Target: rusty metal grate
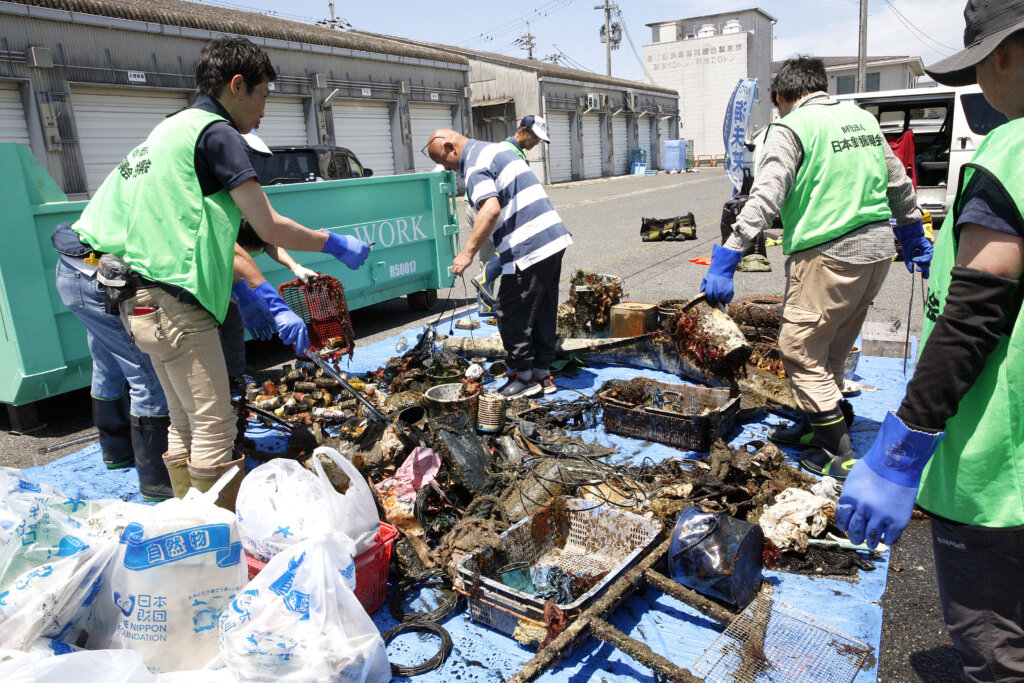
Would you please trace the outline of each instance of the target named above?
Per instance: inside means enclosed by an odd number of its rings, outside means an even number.
[[[299,280],[283,283],[279,288],[280,294],[288,305],[307,325],[310,347],[315,350],[327,349],[351,356],[354,349],[354,332],[341,281],[325,275],[313,278],[307,286]]]
[[[692,668],[714,683],[746,683],[826,681],[833,683],[848,683],[852,681],[870,651],[869,647],[827,626],[810,616],[763,593],[745,609],[701,656]]]

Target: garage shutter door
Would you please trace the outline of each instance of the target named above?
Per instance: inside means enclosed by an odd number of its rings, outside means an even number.
[[[566,112],[549,112],[547,118],[549,137],[551,141],[547,148],[550,156],[550,169],[551,175],[550,182],[566,182],[572,180],[570,128],[570,114]]]
[[[612,120],[613,165],[612,175],[622,175],[628,173],[628,149],[627,118],[624,116],[614,116]]]
[[[583,128],[583,178],[598,178],[602,176],[602,141],[600,115],[594,114],[582,116]]]
[[[652,163],[651,132],[651,117],[644,117],[637,120],[638,135],[637,146],[647,151],[647,158],[648,168],[650,168]]]
[[[364,167],[373,170],[374,175],[391,175],[395,174],[390,108],[390,103],[345,101],[335,101],[333,117],[335,129],[336,145],[348,148],[353,151]]]
[[[81,151],[85,167],[88,191],[91,195],[127,153],[144,141],[152,129],[169,115],[187,106],[187,95],[182,92],[109,88],[71,88],[71,98]]]
[[[0,142],[14,142],[28,145],[30,143],[22,99],[17,84],[8,82],[0,82]]]
[[[448,105],[410,104],[410,124],[412,139],[412,145],[415,151],[414,158],[414,168],[416,172],[423,172],[432,170],[435,165],[432,161],[418,152],[428,140],[431,133],[440,128],[454,128],[452,114],[452,108]]]
[[[665,169],[665,144],[668,140],[676,137],[672,131],[671,120],[662,120],[658,122],[659,138],[659,149],[660,151],[657,163],[657,169]]]
[[[308,144],[307,130],[304,109],[304,103],[301,98],[281,97],[271,96],[266,103],[264,115],[260,122],[258,134],[267,145],[288,146],[303,146]]]

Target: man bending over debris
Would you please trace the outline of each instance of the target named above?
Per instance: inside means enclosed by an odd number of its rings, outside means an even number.
[[[509,380],[500,392],[508,398],[532,396],[556,391],[549,367],[555,357],[557,304],[562,255],[572,240],[539,181],[517,152],[504,143],[489,143],[467,138],[456,131],[441,129],[433,132],[427,144],[429,156],[447,170],[460,172],[466,180],[467,195],[478,216],[461,252],[453,259],[452,272],[459,276],[469,267],[482,243],[492,236],[502,265],[497,312],[498,327],[511,369]]]
[[[785,61],[772,83],[772,97],[783,118],[770,128],[749,200],[736,220],[733,233],[724,246],[714,245],[711,267],[701,286],[711,304],[727,303],[733,298],[733,274],[748,244],[781,214],[787,278],[779,340],[780,353],[804,419],[793,428],[775,431],[770,438],[777,443],[805,447],[800,463],[811,472],[844,479],[855,459],[847,429],[854,416],[841,394],[845,361],[862,326],[869,305],[881,289],[895,251],[888,219],[894,215],[906,265],[912,272],[915,265],[927,278],[932,246],[924,237],[920,214],[910,179],[886,142],[874,117],[852,104],[835,102],[828,97],[826,72],[822,60],[803,56]]]
[[[275,212],[258,182],[243,135],[258,126],[276,73],[266,52],[246,39],[222,37],[209,41],[200,54],[195,67],[199,95],[194,105],[163,120],[106,178],[73,227],[83,243],[102,256],[98,275],[118,302],[122,320],[137,347],[150,356],[168,402],[170,417],[166,463],[175,496],[181,496],[191,487],[206,491],[229,469],[243,466],[243,459],[233,450],[236,430],[224,357],[216,328],[223,322],[232,292],[234,246],[242,215],[265,241],[290,249],[327,252],[355,270],[365,261],[370,246],[352,237],[310,230]],[[221,493],[217,503],[233,510],[240,474]]]
[[[874,444],[850,473],[836,511],[837,522],[854,543],[895,543],[909,522],[915,501],[929,513],[941,609],[967,681],[1024,681],[1024,385],[1024,317],[1020,316],[1024,267],[1024,181],[1021,164],[1024,141],[1024,0],[997,2],[973,0],[966,7],[965,50],[924,70],[939,83],[958,87],[978,82],[988,103],[1010,120],[989,132],[960,177],[955,200],[936,240],[934,270],[926,302],[921,354],[899,410],[887,414]]]
[[[479,313],[492,312],[496,303],[493,287],[501,272],[501,261],[496,253],[493,241],[484,239],[479,255],[484,267],[471,281],[478,291]],[[538,145],[541,141],[550,144],[545,120],[541,117],[527,115],[520,121],[520,126],[513,136],[502,141],[518,154],[523,161],[529,163],[526,158],[526,153]],[[475,212],[471,209],[467,216],[471,222],[475,221]]]

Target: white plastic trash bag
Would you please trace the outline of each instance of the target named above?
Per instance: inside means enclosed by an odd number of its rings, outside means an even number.
[[[221,651],[225,664],[242,681],[278,682],[391,681],[391,671],[383,641],[376,627],[355,596],[354,542],[343,533],[335,533],[309,538],[278,553],[223,613],[220,620]]]
[[[12,509],[23,510],[20,521],[0,551],[0,648],[25,649],[38,638],[46,637],[70,643],[81,640],[91,645],[88,633],[81,639],[82,631],[107,576],[109,566],[117,547],[117,531],[96,519],[113,500],[90,503],[66,498],[55,491],[30,486],[15,494],[8,488],[6,498]],[[78,517],[84,512],[92,512],[93,518]]]
[[[172,499],[146,509],[124,529],[112,568],[110,587],[104,596],[107,605],[114,609],[117,627],[108,647],[132,649],[139,652],[151,672],[162,672],[209,668],[219,664],[217,623],[221,613],[248,580],[234,514],[215,505],[217,486],[204,494],[192,488],[183,499]]]
[[[57,656],[48,656],[44,654],[28,654],[0,663],[0,679],[6,683],[115,683],[154,683],[156,677],[147,670],[141,658],[136,652],[125,650],[85,650]]]
[[[236,503],[238,523],[243,545],[248,554],[265,562],[276,554],[306,538],[339,530],[355,540],[357,555],[374,546],[380,526],[377,510],[369,486],[356,467],[335,449],[323,447],[315,449],[312,459],[315,475],[294,461],[280,458],[261,465],[249,473],[240,486]],[[322,452],[346,473],[350,481],[347,492],[341,495],[332,486],[317,456]]]

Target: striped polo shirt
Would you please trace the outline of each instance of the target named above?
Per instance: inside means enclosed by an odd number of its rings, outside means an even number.
[[[572,244],[571,238],[538,179],[518,153],[505,144],[484,142],[470,139],[463,150],[460,162],[460,171],[465,178],[467,194],[472,205],[478,211],[483,201],[497,196],[501,209],[492,237],[502,265],[502,274],[514,274],[517,269],[521,271],[565,249]]]

